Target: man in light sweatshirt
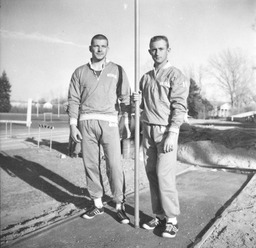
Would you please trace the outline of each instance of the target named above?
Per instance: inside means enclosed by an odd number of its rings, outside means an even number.
[[[170,51],[168,39],[164,36],[156,36],[150,39],[149,52],[154,62],[154,69],[145,74],[140,81],[140,88],[141,94],[137,92],[133,94],[133,100],[137,101],[141,100],[141,109],[142,107],[141,121],[143,128],[143,150],[145,167],[150,186],[152,209],[155,216],[152,220],[142,225],[144,228],[149,230],[159,226],[165,228],[161,236],[174,239],[178,230],[178,224],[177,217],[180,213],[178,194],[176,187],[176,173],[177,151],[179,130],[180,126],[183,122],[186,112],[187,100],[189,89],[189,85],[188,81],[178,69],[172,66],[168,60],[168,54]]]
[[[70,126],[71,136],[75,142],[81,142],[83,160],[86,174],[87,188],[91,198],[94,203],[91,207],[86,210],[82,217],[87,219],[91,219],[100,214],[104,214],[104,209],[102,199],[104,191],[101,179],[100,167],[101,147],[103,148],[107,168],[110,173],[110,186],[113,196],[113,200],[116,204],[117,217],[120,222],[124,224],[129,223],[129,219],[126,214],[124,204],[125,200],[124,183],[124,174],[121,162],[121,153],[118,123],[118,115],[120,108],[122,113],[127,119],[130,108],[130,86],[125,72],[121,66],[107,60],[106,57],[108,50],[108,40],[103,34],[97,34],[91,40],[91,44],[89,48],[92,56],[89,62],[77,68],[72,75],[68,95]]]

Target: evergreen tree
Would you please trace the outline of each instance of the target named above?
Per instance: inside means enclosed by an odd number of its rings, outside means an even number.
[[[196,83],[194,79],[190,78],[190,86],[188,100],[187,98],[188,110],[189,110],[188,115],[192,116],[194,118],[198,118],[200,112],[203,113],[205,118],[207,116],[207,112],[213,109],[213,107],[209,101],[201,96],[200,91],[200,89]]]
[[[205,107],[206,112],[212,111],[214,109],[212,105],[207,99],[203,98],[202,101],[202,102]]]
[[[197,85],[195,81],[191,78],[190,79],[190,84],[189,95],[187,100],[188,106],[188,111],[189,109],[188,115],[193,116],[191,117],[197,118],[198,116],[199,111],[201,103],[200,90],[200,89]]]
[[[11,89],[11,83],[10,85],[9,80],[5,71],[3,71],[2,76],[0,78],[0,112],[9,112],[11,109],[10,99]]]

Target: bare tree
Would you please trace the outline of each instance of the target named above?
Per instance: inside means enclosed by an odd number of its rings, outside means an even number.
[[[240,107],[245,104],[249,102],[253,99],[253,95],[251,90],[252,88],[253,73],[252,66],[249,65],[248,60],[245,55],[243,55],[241,51],[236,49],[237,50],[227,50],[221,53],[217,56],[210,58],[209,63],[210,67],[209,68],[209,72],[216,80],[216,84],[229,96],[232,107]]]

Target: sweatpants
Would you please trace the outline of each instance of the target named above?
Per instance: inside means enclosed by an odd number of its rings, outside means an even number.
[[[125,193],[125,185],[123,169],[121,162],[121,151],[119,133],[119,129],[117,124],[111,122],[99,120],[81,120],[79,127],[83,138],[81,142],[82,154],[86,175],[87,184],[87,188],[90,195],[91,199],[101,198],[104,193],[102,182],[102,176],[100,170],[100,160],[102,155],[100,149],[102,146],[104,153],[109,179],[110,186],[113,196],[113,201],[116,203],[123,203],[125,200],[124,191]]]
[[[163,152],[163,143],[165,135],[167,135],[165,126],[154,125],[150,125],[143,123],[143,149],[145,168],[147,176],[149,181],[151,197],[152,208],[154,215],[162,215],[170,218],[178,216],[180,214],[180,210],[178,197],[178,193],[176,187],[176,171],[177,157],[178,135],[173,151],[166,153]]]

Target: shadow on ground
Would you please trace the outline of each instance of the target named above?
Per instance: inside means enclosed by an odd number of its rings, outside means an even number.
[[[64,178],[50,170],[38,163],[27,160],[20,156],[16,156],[12,157],[2,152],[0,155],[0,166],[4,171],[13,177],[18,177],[28,184],[37,189],[43,192],[59,202],[64,203],[71,203],[80,208],[82,204],[86,205],[91,203],[83,196],[89,196],[88,191],[84,188],[78,187],[68,181]],[[64,190],[60,189],[61,186]]]
[[[63,142],[52,141],[52,149],[64,154],[67,154],[68,156],[68,146],[69,146],[68,142],[62,143]],[[40,142],[40,146],[48,146],[50,150],[50,140],[48,139],[42,139]],[[32,138],[29,137],[24,141],[29,142],[37,146],[38,145],[38,141],[32,137]]]

